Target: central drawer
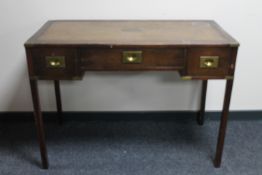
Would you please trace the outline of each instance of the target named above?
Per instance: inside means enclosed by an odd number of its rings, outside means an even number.
[[[151,48],[145,48],[141,49],[137,48],[130,48],[126,49],[122,48],[109,48],[105,49],[97,48],[81,48],[79,52],[79,56],[81,64],[80,63],[82,71],[95,70],[99,70],[103,71],[112,70],[118,70],[122,71],[127,70],[127,71],[136,70],[179,70],[184,68],[185,62],[185,49],[181,48],[175,48],[165,49],[159,48],[155,49]],[[137,60],[133,62],[132,59],[128,60],[127,55],[131,53],[138,54],[142,58],[136,58]]]

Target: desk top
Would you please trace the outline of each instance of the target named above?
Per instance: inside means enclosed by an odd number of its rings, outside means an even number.
[[[141,45],[222,45],[239,46],[238,42],[223,30],[216,22],[207,20],[182,20],[170,21],[165,20],[159,21],[147,21],[143,20],[135,21],[124,21],[120,20],[108,21],[95,21],[63,20],[61,21],[49,21],[34,35],[25,43],[26,46],[43,45],[107,45],[111,46],[118,45],[128,45],[132,46]]]

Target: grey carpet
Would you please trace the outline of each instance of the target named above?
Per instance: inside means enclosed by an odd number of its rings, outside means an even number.
[[[252,121],[229,121],[222,165],[219,169],[214,168],[212,162],[215,150],[218,127],[218,121],[207,121],[203,127],[199,126],[192,120],[178,120],[174,121],[105,121],[67,122],[60,126],[53,122],[46,123],[46,133],[50,166],[48,170],[43,170],[39,168],[40,157],[36,137],[34,123],[30,122],[22,122],[18,123],[4,122],[0,123],[0,175],[23,174],[40,174],[67,175],[71,174],[114,175],[192,175],[262,175],[262,120]]]

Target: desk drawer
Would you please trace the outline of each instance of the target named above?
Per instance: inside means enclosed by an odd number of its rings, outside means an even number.
[[[189,48],[188,51],[187,71],[188,75],[193,76],[226,76],[230,74],[229,71],[232,66],[231,52],[231,48],[230,47],[226,48],[221,47],[203,47],[199,48],[195,47],[197,48]],[[203,65],[205,60],[210,60],[210,58],[212,62],[208,65]]]
[[[185,51],[183,48],[169,49],[164,49],[160,48],[156,49],[141,49],[137,48],[127,49],[118,49],[114,48],[110,49],[111,48],[105,49],[95,48],[82,48],[80,50],[81,68],[83,71],[88,70],[122,70],[120,71],[129,70],[179,70],[184,68],[185,62]],[[129,62],[125,60],[124,56],[126,52],[140,53],[141,58],[136,62]]]
[[[72,48],[32,48],[30,51],[31,54],[33,74],[40,79],[73,79],[78,74],[77,71],[77,61],[76,56],[77,54],[76,49]]]

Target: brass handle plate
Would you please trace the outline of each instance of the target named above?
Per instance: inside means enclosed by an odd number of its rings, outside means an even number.
[[[65,57],[63,56],[46,56],[46,66],[49,68],[65,68]]]
[[[142,51],[123,51],[123,63],[128,64],[138,64],[142,62]]]
[[[200,59],[200,68],[217,68],[219,64],[219,56],[201,56]]]

